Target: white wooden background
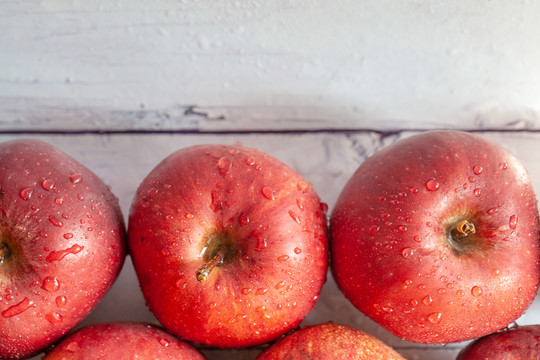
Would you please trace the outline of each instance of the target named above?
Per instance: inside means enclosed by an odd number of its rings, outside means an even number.
[[[424,0],[111,0],[0,0],[0,141],[23,137],[39,138],[58,146],[100,175],[113,189],[127,218],[131,199],[140,181],[161,159],[179,148],[195,144],[243,142],[279,158],[309,180],[332,210],[341,188],[358,165],[373,152],[405,136],[429,129],[449,128],[470,130],[494,140],[509,148],[527,167],[540,195],[540,2],[511,0],[448,1]],[[454,359],[462,345],[426,346],[404,342],[390,334],[355,310],[338,290],[330,274],[316,307],[303,323],[312,324],[331,320],[353,326],[376,336],[411,360]],[[116,284],[82,325],[103,321],[136,320],[156,322],[145,306],[129,257]],[[236,351],[204,350],[209,359],[255,359],[259,349]],[[518,323],[540,323],[540,302],[538,298]]]

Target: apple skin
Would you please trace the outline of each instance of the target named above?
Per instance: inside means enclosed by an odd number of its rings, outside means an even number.
[[[66,154],[48,144],[38,140],[23,139],[0,143],[0,246],[3,250],[4,261],[0,263],[0,359],[11,359],[29,357],[56,341],[76,325],[91,311],[113,283],[122,266],[125,256],[125,228],[117,200],[106,185],[91,171]]]
[[[155,167],[139,186],[131,208],[128,229],[128,238],[132,258],[142,291],[150,309],[169,332],[196,343],[223,348],[240,348],[265,343],[296,327],[314,306],[326,277],[328,256],[326,205],[321,203],[312,186],[293,170],[278,160],[260,151],[236,144],[232,146],[220,145],[202,145],[185,148],[173,153]],[[215,268],[204,282],[198,282],[196,272],[221,250],[226,249],[227,253],[223,262]]]
[[[173,336],[160,328],[149,324],[134,322],[112,322],[90,325],[78,330],[57,344],[42,360],[104,360],[108,359],[123,360],[142,359],[165,360],[173,359],[184,360],[204,360],[205,358],[200,352],[191,345]]]
[[[521,360],[540,359],[540,325],[527,325],[525,326],[517,326],[494,333],[476,340],[467,345],[459,354],[456,360],[475,360],[479,359],[492,360]]]
[[[305,359],[318,360],[333,360],[337,359],[358,360],[406,360],[390,347],[374,337],[356,329],[343,325],[330,322],[306,327],[294,332],[275,343],[258,356],[256,360],[301,360]]]
[[[521,163],[504,148],[479,136],[459,131],[431,131],[406,138],[376,153],[361,164],[341,192],[330,219],[332,270],[339,287],[354,306],[391,332],[408,341],[423,343],[451,343],[476,338],[504,328],[520,316],[532,302],[537,292],[540,276],[539,231],[537,201],[527,173]],[[455,232],[463,220],[475,226],[475,233]]]

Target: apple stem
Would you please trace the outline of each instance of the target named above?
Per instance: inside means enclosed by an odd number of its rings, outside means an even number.
[[[474,234],[476,231],[474,224],[470,222],[467,220],[463,220],[456,225],[456,229],[459,234],[459,235],[463,236]]]
[[[222,247],[208,262],[197,270],[196,274],[197,280],[201,283],[205,281],[215,267],[223,262],[225,258],[227,252],[225,247]]]
[[[4,242],[0,242],[0,264],[3,264],[7,257],[9,252],[9,250],[7,246]]]

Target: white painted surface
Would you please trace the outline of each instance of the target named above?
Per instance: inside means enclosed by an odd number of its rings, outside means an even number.
[[[491,126],[538,127],[540,104],[540,34],[537,16],[540,12],[540,3],[536,1],[339,0],[330,2],[323,0],[201,0],[99,0],[77,1],[50,0],[2,1],[0,5],[0,114],[3,122],[45,119],[43,110],[56,109],[52,116],[65,115],[81,116],[81,108],[98,119],[108,116],[127,118],[141,108],[164,113],[182,105],[212,107],[220,113],[232,107],[241,109],[235,113],[248,122],[259,115],[278,127],[287,126],[278,120],[306,114],[307,127],[323,122],[325,126],[388,127],[451,126],[457,122],[467,126]],[[179,127],[188,126],[180,120]]]
[[[0,141],[21,137],[38,137],[59,147],[99,174],[116,192],[126,217],[135,188],[153,166],[170,153],[182,147],[200,143],[232,143],[237,140],[280,158],[311,182],[331,210],[342,186],[359,164],[378,149],[415,130],[450,128],[474,130],[508,147],[528,168],[536,189],[540,191],[540,113],[540,1],[337,0],[264,0],[182,0],[126,1],[0,0]],[[356,311],[338,290],[330,275],[315,310],[306,318],[305,325],[331,320],[355,326],[382,339],[411,360],[454,359],[462,344],[426,346],[402,342]],[[118,281],[97,308],[81,325],[116,320],[156,321],[145,306],[129,257]],[[259,350],[226,351],[206,350],[209,359],[254,359]],[[540,298],[518,322],[540,324]]]

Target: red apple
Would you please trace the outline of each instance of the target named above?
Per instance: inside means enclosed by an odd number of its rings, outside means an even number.
[[[257,360],[301,360],[305,359],[316,360],[333,360],[337,359],[358,360],[405,360],[402,356],[379,340],[374,337],[359,330],[343,325],[332,323],[326,323],[317,325],[305,327],[285,337],[274,344],[257,357]]]
[[[94,307],[109,288],[117,276],[125,258],[125,230],[117,200],[106,185],[92,172],[72,158],[49,144],[35,140],[16,140],[0,144],[0,359],[10,359],[26,357],[38,352],[64,335],[85,317]]]
[[[163,360],[171,359],[180,360],[204,360],[205,358],[199,351],[189,344],[177,338],[157,327],[149,324],[130,322],[111,322],[91,325],[80,329],[63,340],[57,345],[45,356],[43,360],[105,360],[109,359],[122,360],[142,359]]]
[[[130,213],[128,235],[132,258],[145,299],[158,320],[172,333],[194,342],[224,348],[240,348],[267,342],[296,327],[313,307],[326,277],[328,257],[326,209],[309,183],[285,164],[262,152],[236,144],[232,146],[216,145],[193,146],[173,153],[153,169],[138,188]]]
[[[495,360],[525,360],[540,359],[540,325],[528,325],[526,326],[518,326],[503,330],[474,341],[464,348],[459,354],[456,360],[476,360],[480,359]]]
[[[433,131],[406,138],[374,154],[359,167],[342,191],[331,217],[332,260],[334,276],[339,286],[353,305],[391,332],[409,341],[425,343],[450,343],[479,337],[503,328],[520,316],[535,298],[540,278],[539,224],[537,201],[527,173],[521,163],[504,148],[477,135],[454,131]]]

